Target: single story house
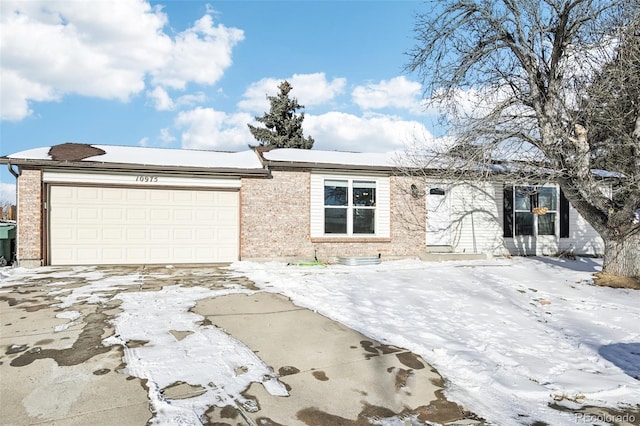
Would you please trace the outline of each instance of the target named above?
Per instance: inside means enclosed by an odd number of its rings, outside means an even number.
[[[427,252],[479,253],[489,255],[523,254],[551,255],[564,250],[587,255],[601,255],[605,249],[602,240],[569,204],[555,183],[533,186],[514,185],[505,180],[490,182],[445,182],[434,177],[427,182],[409,174],[400,174],[393,155],[293,149],[251,150],[240,152],[219,152],[67,143],[50,147],[32,149],[1,157],[0,164],[6,164],[16,177],[18,215],[17,260],[20,266],[61,265],[203,263],[229,262],[241,259],[310,259],[331,260],[339,256],[381,256],[385,258],[415,257]]]

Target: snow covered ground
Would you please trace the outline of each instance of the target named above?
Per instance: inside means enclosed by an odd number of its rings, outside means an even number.
[[[553,425],[584,424],[584,417],[550,408],[547,404],[554,403],[573,408],[583,405],[614,407],[636,406],[640,401],[640,291],[605,288],[592,285],[591,274],[600,269],[601,261],[592,259],[562,260],[551,258],[515,258],[486,261],[431,263],[415,261],[393,261],[374,266],[340,266],[318,267],[288,266],[282,263],[266,263],[236,262],[231,267],[236,273],[246,275],[262,289],[287,295],[298,305],[310,308],[382,342],[406,348],[420,355],[437,369],[447,382],[447,396],[495,424],[519,425],[541,420]],[[591,418],[590,424],[598,424],[598,418]]]
[[[596,287],[591,284],[591,274],[600,269],[600,261],[592,259],[515,258],[480,261],[432,263],[409,260],[384,262],[374,266],[289,266],[283,263],[236,262],[229,267],[233,275],[249,277],[263,290],[288,296],[297,304],[319,312],[381,342],[406,348],[424,357],[445,378],[448,397],[496,425],[519,425],[542,421],[552,425],[585,424],[585,418],[550,408],[550,402],[573,408],[583,405],[614,407],[637,406],[640,400],[640,291]],[[50,278],[49,293],[55,300],[56,316],[70,321],[54,330],[59,332],[82,320],[81,305],[104,304],[120,298],[122,312],[112,319],[116,334],[103,343],[124,345],[127,373],[147,380],[155,424],[199,424],[204,411],[211,405],[248,404],[241,393],[252,381],[262,383],[270,394],[283,395],[287,393],[271,369],[247,347],[188,310],[202,299],[232,293],[251,293],[249,289],[229,283],[220,288],[171,285],[158,289],[142,289],[142,277],[137,273],[113,276],[94,268],[41,268],[35,269],[0,269],[0,293],[9,292],[6,288],[34,278]],[[197,386],[201,394],[193,398],[168,400],[162,390],[182,382]],[[604,424],[596,418],[589,418],[589,424]],[[73,283],[77,278],[85,280],[82,286]],[[135,346],[136,340],[149,343]]]

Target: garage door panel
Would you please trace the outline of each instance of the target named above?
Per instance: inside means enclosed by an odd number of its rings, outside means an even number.
[[[112,259],[120,259],[120,264],[124,258],[123,253],[123,249],[121,248],[104,248],[102,251],[102,257],[106,257]]]
[[[150,229],[150,239],[152,243],[166,243],[170,241],[171,237],[171,232],[170,230],[165,228],[166,229]]]
[[[70,221],[73,219],[74,215],[74,211],[70,208],[64,206],[61,206],[54,208],[51,209],[51,213],[52,217],[57,219],[60,220],[65,220]]]
[[[168,203],[172,202],[172,193],[169,191],[153,191],[148,194],[149,200],[154,201],[152,202]]]
[[[116,202],[123,201],[125,198],[124,193],[125,195],[124,189],[118,188],[104,188],[103,193],[102,191],[101,197],[102,201],[111,202]]]
[[[95,202],[100,199],[97,188],[85,188],[79,187],[81,188],[76,188],[76,193],[74,198],[80,201],[86,201]]]
[[[91,221],[92,223],[99,219],[101,215],[100,209],[96,207],[88,207],[86,208],[79,208],[77,211],[77,220],[82,221]]]
[[[102,218],[106,221],[120,221],[124,219],[123,213],[124,213],[121,209],[105,208],[102,211]]]
[[[174,210],[173,215],[174,213],[174,220],[181,222],[179,221],[189,222],[193,221],[194,217],[194,212],[193,210],[189,210],[177,209],[179,210]]]
[[[71,264],[128,264],[181,262],[186,263],[201,263],[237,261],[239,249],[239,201],[237,192],[204,190],[89,187],[55,186],[51,185],[49,199],[49,231],[50,263],[54,265]]]
[[[147,219],[147,211],[133,206],[129,206],[125,211],[124,209],[125,219],[127,224],[146,223]]]
[[[102,228],[101,231],[101,238],[107,240],[121,241],[122,240],[124,236],[123,229],[121,228],[116,228],[110,227],[112,228]]]
[[[164,209],[155,209],[150,211],[149,218],[152,221],[170,221],[172,216],[172,211],[166,208],[162,208]]]
[[[95,228],[82,228],[77,230],[77,239],[79,243],[90,242],[99,239],[99,234],[102,235],[102,233],[99,229]]]

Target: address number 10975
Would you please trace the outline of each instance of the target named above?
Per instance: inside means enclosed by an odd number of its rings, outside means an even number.
[[[136,176],[136,182],[150,183],[154,183],[158,182],[158,176],[146,176],[138,175],[140,176]]]

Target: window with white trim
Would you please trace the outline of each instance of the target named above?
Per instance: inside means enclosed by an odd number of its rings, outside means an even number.
[[[324,179],[324,234],[349,235],[370,235],[376,233],[376,182],[372,181],[352,179]]]

